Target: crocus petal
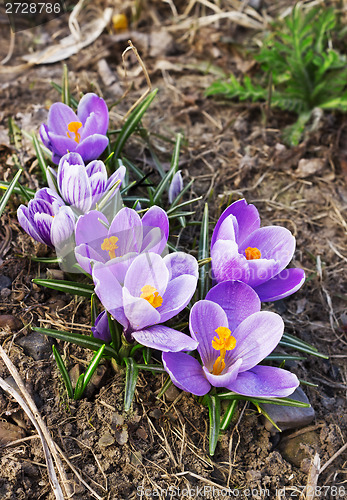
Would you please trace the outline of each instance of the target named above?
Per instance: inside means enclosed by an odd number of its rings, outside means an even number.
[[[163,260],[169,272],[169,279],[172,280],[184,274],[191,275],[198,279],[198,264],[196,260],[193,256],[183,252],[173,252],[173,253],[166,255]]]
[[[119,179],[121,182],[119,185],[120,188],[122,182],[123,182],[126,173],[126,169],[124,165],[121,165],[109,178],[106,185],[106,191],[108,191]]]
[[[99,314],[95,321],[95,325],[91,329],[94,337],[102,340],[107,343],[111,342],[112,339],[109,327],[108,318],[106,311],[103,311],[103,312]]]
[[[228,320],[226,314],[220,306],[213,302],[205,300],[201,300],[194,304],[190,312],[189,325],[191,336],[200,343],[197,348],[202,360],[203,365],[207,368],[208,371],[212,371],[213,365],[219,355],[219,351],[215,350],[212,346],[212,341],[216,333],[216,329],[222,326],[224,327],[228,327]]]
[[[81,155],[85,162],[93,160],[99,157],[107,147],[109,141],[107,137],[103,135],[99,134],[95,134],[87,137],[76,146],[78,147],[74,150]]]
[[[299,268],[291,268],[289,269],[285,269],[275,276],[266,282],[256,287],[255,290],[262,302],[274,301],[282,299],[292,294],[301,288],[301,287],[305,281],[305,272]]]
[[[173,177],[170,185],[168,195],[170,205],[180,193],[182,191],[183,187],[183,181],[182,177],[181,172],[182,171],[178,170]]]
[[[247,260],[244,256],[239,254],[237,243],[229,240],[217,240],[211,250],[212,268],[215,279],[219,282],[229,280],[238,280],[247,282],[249,277],[249,268]]]
[[[58,167],[58,176],[59,188],[62,196],[65,201],[83,212],[89,211],[92,201],[90,184],[84,165],[77,164],[71,165],[65,171],[63,176],[60,176]],[[62,179],[61,184],[60,179]]]
[[[125,277],[124,285],[134,297],[140,297],[143,286],[148,285],[154,287],[161,297],[167,286],[169,277],[169,273],[162,258],[158,255],[153,253],[146,253],[144,254],[140,254],[131,264]]]
[[[91,202],[91,206],[95,206],[95,204],[99,202],[100,198],[101,199],[105,192],[106,184],[106,180],[104,174],[100,172],[93,174],[89,179],[91,191],[91,195],[92,199]]]
[[[85,125],[88,118],[93,113],[95,117],[95,122],[92,124],[95,128],[94,133],[102,134],[105,135],[107,131],[109,118],[108,109],[106,104],[104,100],[93,93],[88,93],[83,96],[78,105],[77,111],[78,119]]]
[[[267,366],[256,366],[245,372],[239,374],[235,381],[231,382],[228,386],[227,389],[246,396],[255,397],[286,397],[293,393],[295,389],[299,386],[299,381],[295,375],[285,370],[279,368]]]
[[[184,309],[191,299],[195,291],[197,283],[197,279],[193,276],[189,275],[182,275],[169,282],[164,294],[162,295],[163,301],[162,306],[158,307],[157,310],[160,314],[160,322],[163,323],[177,314]]]
[[[129,326],[128,330],[135,331],[140,330],[146,327],[159,323],[160,319],[160,315],[156,309],[146,300],[139,297],[135,297],[128,291],[126,287],[123,287],[123,301],[124,311],[125,315],[129,322]]]
[[[68,123],[73,122],[79,121],[76,115],[70,107],[63,103],[54,103],[50,108],[49,112],[48,117],[47,125],[49,130],[56,134],[61,135],[66,137],[68,130]]]
[[[217,240],[228,240],[235,241],[235,243],[238,239],[238,231],[239,233],[238,225],[236,217],[231,214],[227,217],[226,217],[220,225],[218,231],[217,236]]]
[[[70,173],[74,166],[81,166],[85,171],[85,165],[81,156],[77,153],[67,153],[60,159],[58,167],[57,176],[57,182],[60,192],[63,192],[61,187],[63,183],[65,178],[70,179]],[[64,194],[61,195],[64,197]]]
[[[288,229],[280,226],[266,226],[255,231],[245,239],[239,247],[240,253],[244,254],[246,247],[257,248],[261,251],[261,259],[274,259],[277,263],[272,270],[273,274],[271,276],[267,276],[268,279],[282,271],[288,264],[292,258],[295,248],[295,238]]]
[[[140,252],[142,243],[142,225],[140,217],[135,210],[125,207],[124,207],[115,216],[110,226],[108,237],[114,236],[118,237],[116,253],[117,256],[122,256],[129,252]]]
[[[194,358],[185,353],[180,352],[178,353],[163,353],[162,358],[164,367],[174,384],[179,388],[187,392],[198,396],[202,396],[208,393],[211,387],[210,383],[206,379],[202,367],[198,361]]]
[[[49,131],[48,135],[51,143],[51,147],[52,151],[61,157],[69,152],[73,152],[77,150],[78,143],[72,139],[65,135],[59,135],[51,131]]]
[[[142,219],[143,233],[143,239],[141,251],[150,251],[161,254],[165,247],[167,242],[169,231],[169,221],[166,212],[158,206],[152,206],[145,214]]]
[[[238,359],[238,360],[226,369],[221,374],[217,375],[212,374],[205,366],[203,368],[205,375],[210,384],[216,387],[226,387],[237,378],[240,368],[242,364],[242,359]]]
[[[46,124],[42,124],[40,127],[40,131],[39,129],[41,139],[43,143],[47,148],[51,150],[52,149],[51,142],[49,137],[49,133],[48,128]]]
[[[278,344],[282,336],[284,329],[284,324],[282,318],[276,313],[265,311],[261,311],[253,314],[244,320],[236,329],[233,334],[236,340],[236,347],[231,351],[227,351],[225,358],[226,367],[232,364],[238,359],[242,359],[242,365],[239,372],[245,371],[252,368],[270,354]]]
[[[259,285],[269,280],[275,274],[278,267],[278,261],[271,259],[267,259],[260,258],[260,259],[248,260],[249,273],[249,277],[247,283],[252,287]]]
[[[32,219],[29,215],[29,212],[27,207],[21,204],[17,211],[17,217],[19,222],[22,227],[32,238],[41,243],[45,244],[44,240],[42,239],[35,226]]]
[[[56,191],[49,188],[44,188],[40,189],[36,192],[34,200],[43,200],[49,204],[52,204],[56,202],[57,204],[61,206],[65,206],[65,204],[61,197],[56,193]]]
[[[105,263],[106,262],[105,258],[96,251],[88,244],[81,244],[75,248],[75,256],[78,263],[87,273],[92,274],[92,263],[99,262]]]
[[[95,292],[103,305],[118,322],[122,324],[125,329],[128,328],[129,323],[124,313],[123,302],[122,287],[115,276],[116,272],[115,267],[117,267],[116,263],[111,261],[107,264],[97,263],[93,267],[92,275],[95,286]]]
[[[72,235],[74,231],[75,225],[75,218],[73,213],[70,207],[61,207],[58,212],[53,219],[51,226],[51,239],[54,246],[58,247]]]
[[[100,211],[93,210],[79,217],[76,226],[76,245],[86,243],[93,247],[96,251],[100,250],[103,254],[104,253],[101,249],[101,244],[108,234],[108,230],[105,226],[101,221],[108,225],[108,220]],[[101,240],[100,246],[98,245]],[[107,253],[105,252],[105,257]]]
[[[226,217],[227,218],[230,214],[236,217],[238,224],[238,238],[237,243],[241,245],[243,241],[247,236],[260,227],[260,219],[258,211],[254,205],[248,205],[244,198],[235,202],[226,209],[222,214],[217,222],[212,236],[211,243],[211,248],[213,247],[217,239],[217,236],[220,226]]]
[[[181,332],[160,324],[141,330],[133,332],[132,336],[136,341],[145,346],[165,352],[169,352],[190,351],[195,350],[197,346],[197,342],[187,335]]]
[[[243,282],[235,281],[225,281],[214,286],[206,295],[206,300],[214,302],[220,305],[227,315],[230,330],[234,331],[237,326],[250,315],[260,311],[261,303],[257,293],[249,286]]]

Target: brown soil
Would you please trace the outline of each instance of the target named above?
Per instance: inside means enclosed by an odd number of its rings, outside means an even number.
[[[297,148],[285,148],[281,139],[281,130],[295,118],[282,112],[266,112],[264,106],[232,103],[204,97],[204,91],[215,78],[212,64],[228,73],[250,71],[246,52],[239,44],[252,45],[259,34],[223,19],[202,28],[177,29],[177,16],[171,3],[148,1],[128,33],[115,34],[110,27],[92,44],[67,60],[72,94],[95,90],[110,103],[119,100],[127,87],[120,57],[130,38],[141,54],[152,82],[159,92],[143,121],[155,151],[165,165],[169,166],[172,144],[155,136],[159,133],[173,140],[175,132],[184,132],[185,141],[180,160],[186,184],[193,177],[195,181],[189,196],[202,195],[192,220],[200,220],[204,203],[208,200],[213,221],[228,203],[242,197],[257,205],[264,224],[280,224],[291,230],[298,240],[294,263],[306,269],[308,280],[300,291],[285,300],[266,306],[280,313],[284,319],[287,331],[312,344],[330,356],[328,361],[309,356],[306,360],[292,363],[291,368],[301,378],[318,384],[318,388],[304,387],[316,414],[316,420],[301,435],[302,460],[297,466],[282,457],[283,446],[297,431],[285,432],[286,436],[271,435],[264,427],[263,418],[250,406],[240,404],[234,423],[221,439],[213,458],[208,456],[208,411],[191,396],[172,389],[160,400],[156,397],[166,377],[141,373],[131,413],[124,415],[122,409],[124,385],[123,376],[106,363],[102,378],[85,399],[69,402],[53,357],[37,361],[25,354],[17,342],[29,333],[29,325],[89,332],[90,310],[88,301],[39,287],[30,280],[53,272],[23,256],[29,254],[50,255],[48,249],[35,243],[21,229],[16,219],[16,208],[21,200],[14,195],[1,219],[1,272],[13,281],[11,294],[1,293],[0,312],[20,319],[24,327],[13,324],[1,331],[1,342],[34,397],[39,410],[57,443],[83,478],[103,499],[129,499],[157,497],[219,498],[227,487],[241,498],[298,498],[307,482],[313,456],[318,453],[322,465],[333,459],[318,478],[318,486],[336,486],[341,490],[321,489],[326,498],[344,498],[346,455],[339,452],[346,440],[346,327],[346,233],[347,173],[346,124],[344,115],[326,113],[315,131]],[[53,43],[53,33],[59,37],[68,35],[67,16],[16,35],[13,55],[8,63],[0,68],[0,177],[6,180],[13,176],[12,148],[7,137],[7,121],[10,116],[24,130],[37,132],[40,124],[45,121],[50,104],[60,98],[49,81],[61,82],[62,63],[20,68],[22,55]],[[18,405],[4,391],[0,396],[0,419],[24,428],[28,440],[1,449],[0,499],[54,499],[49,482],[42,447],[35,430]],[[111,112],[114,128],[121,126],[121,118],[146,89],[146,81],[135,58],[127,58],[128,80],[132,85],[128,95]],[[18,152],[29,185],[36,188],[41,181],[32,146],[24,139]],[[125,150],[126,155],[146,172],[153,169],[153,158],[141,138],[132,138]],[[84,367],[92,355],[84,349],[58,342],[60,352],[66,354],[71,368],[76,365]],[[67,465],[74,499],[94,498]],[[181,247],[189,249],[198,236],[197,225],[176,232]],[[9,26],[4,22],[0,27],[3,43],[0,47],[0,60],[5,57],[9,48]],[[195,7],[184,18],[192,20],[214,13],[197,1]],[[300,159],[318,159],[317,168],[309,174],[298,167]],[[185,2],[174,2],[180,16],[185,10]],[[121,8],[130,15],[134,2],[129,1]],[[0,361],[0,376],[6,378],[9,374]],[[107,82],[106,67],[115,78],[112,83]],[[221,2],[226,10],[230,2]]]

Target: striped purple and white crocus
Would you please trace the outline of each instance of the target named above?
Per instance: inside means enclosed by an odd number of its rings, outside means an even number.
[[[57,173],[52,168],[48,168],[47,178],[50,189],[57,191],[65,202],[76,210],[80,214],[86,213],[96,207],[96,205],[113,187],[119,181],[118,185],[112,192],[112,198],[118,192],[125,175],[126,169],[122,164],[108,179],[106,168],[103,162],[99,160],[95,160],[86,165],[79,153],[68,153],[61,158],[59,164]]]
[[[42,188],[36,192],[34,199],[29,201],[28,206],[22,205],[18,208],[17,213],[18,220],[23,229],[34,239],[51,247],[61,247],[63,243],[73,235],[75,226],[75,217],[73,211],[65,203],[58,194],[49,188]]]

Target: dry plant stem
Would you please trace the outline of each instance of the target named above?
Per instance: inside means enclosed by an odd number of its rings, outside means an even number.
[[[1,65],[5,65],[11,58],[13,54],[15,42],[15,33],[10,30],[10,44],[8,52],[4,59],[1,61],[0,62]]]
[[[5,391],[12,395],[22,408],[25,412],[29,418],[36,429],[40,437],[42,444],[46,462],[47,466],[48,474],[51,486],[57,500],[64,500],[64,496],[57,478],[54,467],[52,456],[49,449],[47,442],[37,421],[27,404],[19,393],[4,380],[0,376],[0,387]]]
[[[333,461],[347,449],[347,443],[345,443],[320,469],[319,474],[321,474],[326,468],[330,466]]]
[[[316,488],[320,471],[320,458],[317,452],[313,459],[308,475],[307,482],[306,486],[301,495],[301,498],[305,498],[305,500],[314,500]]]
[[[122,54],[122,59],[125,73],[125,77],[127,80],[127,74],[125,62],[125,56],[131,49],[134,53],[143,71],[148,87],[144,93],[133,105],[128,111],[122,120],[125,120],[132,111],[139,103],[143,101],[150,91],[151,91],[152,87],[149,75],[144,63],[141,58],[136,48],[130,40],[128,40],[129,45]],[[128,87],[124,94],[123,93],[122,99],[127,95],[130,89],[130,84]]]
[[[84,2],[84,0],[79,0],[79,1],[74,7],[69,17],[68,24],[71,33],[75,39],[77,44],[81,39],[81,32],[77,17],[82,9]]]
[[[8,369],[15,381],[33,415],[35,421],[38,425],[45,439],[52,454],[67,496],[69,499],[73,494],[72,489],[68,482],[68,478],[67,477],[61,461],[57,453],[56,445],[39,413],[37,408],[31,396],[27,390],[17,370],[2,347],[0,345],[0,354]]]

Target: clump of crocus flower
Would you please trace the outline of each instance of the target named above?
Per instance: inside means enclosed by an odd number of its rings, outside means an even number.
[[[283,321],[279,315],[272,312],[260,311],[260,303],[257,294],[247,285],[241,282],[227,281],[216,286],[207,294],[206,299],[195,303],[190,314],[189,325],[192,338],[198,342],[197,350],[201,358],[202,364],[195,358],[185,353],[175,353],[169,352],[162,355],[164,366],[174,384],[185,391],[200,396],[207,394],[212,386],[225,388],[240,394],[251,397],[284,397],[293,393],[299,383],[295,375],[283,369],[258,364],[276,347],[283,334],[284,326]]]
[[[92,263],[99,262],[104,263],[108,261],[131,253],[135,256],[140,253],[151,252],[161,254],[165,249],[169,233],[169,221],[166,212],[158,206],[153,206],[140,218],[136,210],[124,207],[114,217],[110,225],[105,215],[94,210],[79,218],[76,227],[76,243],[75,256],[81,267],[88,273],[92,274]]]
[[[22,227],[32,238],[53,248],[59,247],[72,236],[75,226],[75,217],[70,207],[67,207],[59,195],[49,188],[42,188],[36,192],[34,199],[29,201],[28,206],[20,205],[17,211],[18,220]]]
[[[293,257],[295,246],[295,239],[289,230],[280,226],[274,226],[260,227],[260,219],[258,211],[254,205],[249,205],[243,198],[229,206],[223,213],[216,224],[211,241],[211,254],[213,275],[217,282],[229,280],[240,280],[251,286],[257,293],[262,301],[275,301],[291,295],[301,287],[305,279],[305,272],[300,268],[285,269]]]
[[[171,351],[192,350],[196,348],[197,342],[190,337],[162,324],[175,316],[185,308],[191,299],[196,289],[198,274],[198,264],[194,257],[182,252],[178,252],[166,255],[163,259],[160,255],[151,252],[138,255],[130,253],[121,258],[111,260],[105,264],[96,262],[93,268],[92,274],[95,285],[95,292],[107,311],[123,326],[125,337],[129,342],[135,340],[143,345],[163,351]]]
[[[96,205],[105,194],[110,191],[115,184],[119,181],[116,188],[112,192],[113,197],[119,189],[124,178],[127,169],[122,165],[108,178],[106,168],[103,162],[99,160],[95,160],[85,165],[84,161],[79,153],[68,153],[60,159],[57,174],[52,168],[48,167],[48,182],[49,186],[53,191],[57,188],[63,200],[81,213],[85,213],[96,207]]]
[[[94,337],[102,340],[108,344],[111,340],[111,335],[109,327],[107,312],[103,310],[98,316],[95,321],[94,325],[91,329]]]
[[[79,103],[76,114],[69,106],[63,103],[55,103],[50,107],[47,124],[42,124],[40,130],[41,139],[46,147],[52,151],[52,161],[57,164],[62,156],[70,152],[74,152],[79,153],[85,162],[97,159],[103,152],[107,146],[109,141],[106,135],[108,127],[109,117],[107,105],[103,99],[92,93],[88,93],[82,97]]]

